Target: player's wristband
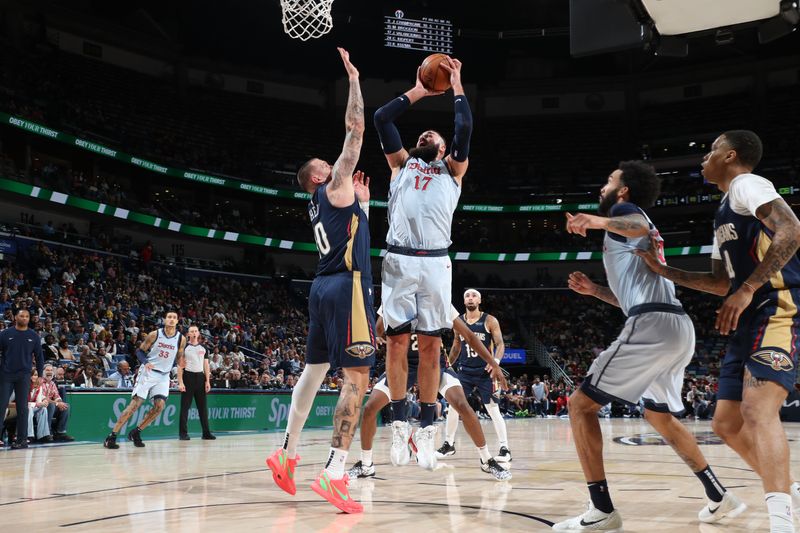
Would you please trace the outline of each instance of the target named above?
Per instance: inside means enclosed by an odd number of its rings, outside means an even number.
[[[363,202],[359,202],[359,205],[369,219],[369,201],[365,201]]]

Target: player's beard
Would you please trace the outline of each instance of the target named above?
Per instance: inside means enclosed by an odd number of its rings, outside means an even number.
[[[478,306],[477,304],[468,304],[465,306],[468,311],[473,311],[477,310]]]
[[[613,206],[617,201],[617,189],[608,192],[601,198],[598,209],[598,213],[602,216],[607,216]]]
[[[435,143],[415,147],[409,150],[409,156],[413,158],[417,158],[421,159],[427,163],[430,163],[437,158],[439,151],[439,145]]]

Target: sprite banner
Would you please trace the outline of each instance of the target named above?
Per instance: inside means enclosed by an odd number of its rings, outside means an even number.
[[[93,201],[60,193],[12,180],[0,178],[0,190],[39,199],[133,222],[193,236],[302,252],[317,252],[316,244],[312,243],[300,242],[193,226]],[[602,259],[602,251],[556,252],[509,253],[487,252],[450,252],[450,257],[457,261],[518,262],[579,261]],[[664,250],[666,256],[710,255],[712,245],[669,248]],[[374,257],[383,257],[388,252],[384,249],[372,248],[369,253]]]
[[[28,132],[46,137],[70,145],[160,174],[210,185],[246,191],[268,196],[309,201],[310,197],[308,193],[264,186],[249,182],[166,166],[107,147],[97,143],[79,138],[0,111],[0,122],[10,125]],[[491,213],[561,212],[566,211],[597,210],[597,203],[577,204],[506,205],[459,205],[458,210],[468,212]],[[387,208],[388,202],[384,200],[370,200],[370,207]]]
[[[288,417],[291,393],[281,393],[254,391],[212,391],[207,396],[209,423],[211,431],[265,431],[285,429]],[[111,391],[73,390],[67,389],[66,401],[70,404],[71,413],[67,430],[76,440],[101,442],[110,432],[121,414],[131,401],[131,391]],[[147,437],[177,437],[179,432],[179,422],[181,394],[174,390],[168,398],[164,409],[145,431]],[[332,425],[332,418],[338,398],[338,393],[328,393],[320,392],[315,399],[305,427],[327,427]],[[140,422],[152,406],[152,401],[146,401],[133,415],[119,433],[123,437]],[[190,433],[199,434],[201,430],[197,408],[193,404],[189,412],[188,427]]]

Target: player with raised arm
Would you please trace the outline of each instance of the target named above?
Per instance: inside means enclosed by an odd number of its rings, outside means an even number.
[[[652,166],[640,161],[626,161],[610,174],[600,196],[600,216],[585,214],[567,215],[567,232],[583,236],[590,230],[605,230],[602,258],[610,287],[598,286],[580,271],[569,275],[568,286],[578,294],[590,295],[620,308],[627,318],[623,329],[617,339],[593,361],[581,386],[570,398],[569,417],[575,444],[591,498],[587,511],[578,516],[553,525],[555,531],[617,531],[622,529],[622,518],[611,502],[603,461],[603,438],[597,414],[602,406],[614,401],[635,405],[643,398],[646,420],[656,429],[694,473],[704,487],[709,502],[698,514],[702,522],[713,522],[740,514],[747,507],[719,482],[699,448],[693,434],[673,416],[683,412],[681,393],[685,369],[693,357],[695,349],[695,331],[691,320],[676,297],[674,284],[654,274],[634,252],[648,247],[651,235],[661,243],[658,231],[642,208],[653,206],[660,192],[660,182]]]
[[[349,79],[349,95],[345,117],[346,135],[342,152],[333,166],[317,157],[308,161],[299,169],[297,178],[301,188],[312,195],[309,205],[309,214],[320,257],[316,275],[309,294],[309,326],[305,368],[293,390],[284,444],[266,460],[274,480],[281,489],[292,495],[296,493],[294,477],[298,457],[296,451],[300,434],[321,384],[330,367],[343,369],[344,381],[333,417],[333,432],[329,455],[324,469],[310,488],[345,513],[360,513],[364,507],[350,497],[345,467],[348,451],[360,417],[362,401],[369,382],[369,371],[374,362],[376,348],[370,255],[370,239],[367,214],[359,203],[365,199],[356,194],[368,187],[362,173],[353,174],[360,154],[364,130],[364,106],[359,83],[359,72],[350,61],[348,51],[338,48]]]
[[[130,418],[147,399],[152,399],[153,406],[134,429],[130,431],[127,437],[137,448],[146,446],[141,438],[141,432],[158,417],[163,410],[169,394],[170,373],[175,363],[183,366],[184,350],[187,339],[177,330],[178,316],[177,311],[169,310],[164,315],[164,327],[149,333],[136,352],[140,365],[136,382],[132,392],[132,400],[119,417],[112,431],[106,438],[103,445],[109,449],[118,449],[120,445],[116,443],[117,434]]]
[[[448,251],[451,241],[452,218],[461,192],[461,183],[468,166],[469,142],[472,130],[472,116],[461,81],[461,62],[448,57],[441,67],[448,69],[454,94],[455,130],[451,151],[446,155],[447,146],[439,132],[428,130],[419,135],[415,148],[406,151],[394,122],[408,107],[422,98],[439,94],[424,88],[418,72],[415,86],[376,111],[374,121],[391,174],[388,211],[387,253],[383,261],[382,292],[384,319],[388,336],[386,369],[393,414],[391,460],[394,465],[408,464],[407,447],[411,429],[406,418],[407,357],[412,323],[418,336],[420,364],[418,373],[421,429],[413,434],[419,466],[431,470],[436,467],[434,415],[438,383],[441,334],[453,327],[450,316],[452,269]],[[494,377],[502,375],[498,364],[491,369]]]
[[[722,335],[731,335],[720,371],[718,397],[712,428],[762,479],[772,532],[794,532],[792,509],[800,513],[800,485],[791,482],[789,444],[778,414],[788,393],[794,389],[798,363],[800,319],[797,309],[800,298],[800,221],[769,180],[753,173],[762,156],[762,142],[756,133],[746,130],[733,130],[720,134],[701,163],[703,176],[725,193],[715,216],[711,272],[688,272],[662,264],[653,251],[638,253],[653,271],[680,285],[726,297],[717,314],[715,326]]]
[[[473,390],[477,389],[484,405],[492,420],[498,439],[499,452],[496,458],[498,462],[505,463],[511,462],[512,458],[509,450],[506,424],[493,393],[493,382],[489,372],[490,366],[480,359],[471,344],[464,343],[464,334],[457,334],[454,339],[449,358],[457,369],[457,376],[466,394],[471,394]],[[467,289],[464,293],[465,314],[460,317],[468,328],[493,355],[493,360],[499,363],[502,359],[505,348],[499,321],[495,317],[480,310],[481,294],[475,289]],[[449,411],[446,424],[446,440],[436,453],[439,458],[455,454],[454,440],[458,428],[459,412]]]

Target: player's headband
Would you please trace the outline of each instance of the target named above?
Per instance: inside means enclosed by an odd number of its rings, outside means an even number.
[[[474,289],[467,289],[464,293],[464,298],[466,298],[468,293],[472,292],[476,294],[479,299],[482,299],[481,293],[478,290]]]

